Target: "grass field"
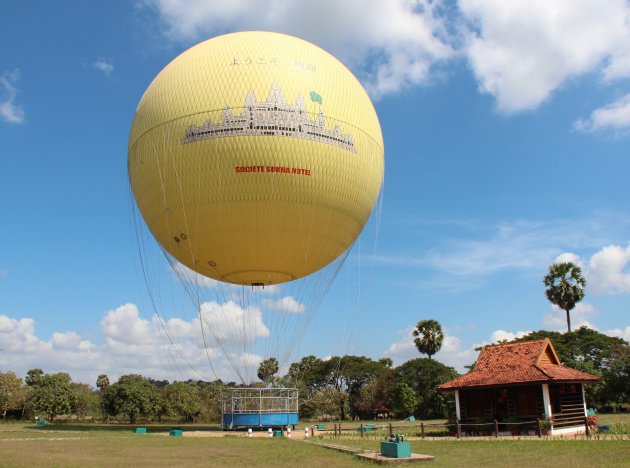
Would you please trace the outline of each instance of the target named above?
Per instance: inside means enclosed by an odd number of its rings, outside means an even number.
[[[236,435],[221,437],[168,437],[169,426],[149,426],[149,434],[143,435],[134,434],[130,426],[53,424],[41,427],[23,423],[0,423],[0,466],[31,466],[35,465],[56,466],[228,466],[331,467],[366,466],[367,462],[358,460],[350,455],[303,443],[297,440],[266,438],[248,438]],[[412,442],[412,451],[436,456],[433,466],[537,466],[550,465],[578,467],[583,466],[593,467],[630,466],[630,440],[549,440],[534,438],[529,440],[493,439],[483,440],[450,439]],[[313,441],[329,442],[379,451],[379,442],[377,438],[362,439],[355,435],[351,437],[313,439]],[[600,424],[627,424],[630,420],[627,414],[609,418],[600,418]],[[202,425],[194,429],[209,429]],[[194,428],[185,426],[184,431]]]
[[[321,467],[355,467],[359,462],[350,456],[288,439],[251,438],[231,436],[218,438],[214,437],[169,437],[167,432],[137,435],[128,427],[113,430],[91,429],[88,425],[83,432],[74,426],[69,430],[62,425],[50,425],[43,429],[23,424],[0,424],[0,466],[178,466],[238,466]]]
[[[550,466],[583,467],[601,467],[630,466],[630,441],[626,440],[541,440],[537,439],[527,440],[512,440],[508,439],[488,440],[453,440],[411,441],[412,452],[435,456],[433,466],[490,467],[527,467]],[[349,441],[343,441],[344,445],[354,446],[378,450],[380,442],[354,439]]]
[[[618,425],[622,425],[627,426],[630,433],[630,413],[620,413],[618,414],[600,414],[599,417],[599,421],[598,421],[600,425],[607,425],[611,426]]]

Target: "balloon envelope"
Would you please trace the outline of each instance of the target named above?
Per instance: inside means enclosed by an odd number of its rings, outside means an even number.
[[[303,277],[326,266],[351,246],[370,216],[380,190],[384,169],[383,142],[378,119],[369,97],[352,73],[330,54],[305,41],[290,36],[266,32],[243,32],[212,38],[185,51],[162,70],[147,89],[138,105],[129,140],[128,170],[133,194],[147,225],[161,246],[181,263],[204,276],[229,283],[262,285],[277,284]]]

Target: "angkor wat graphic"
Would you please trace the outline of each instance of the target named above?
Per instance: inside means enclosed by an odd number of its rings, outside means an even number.
[[[186,128],[185,137],[181,140],[181,144],[186,144],[209,139],[233,136],[280,136],[313,140],[334,145],[356,153],[354,138],[349,134],[342,134],[338,125],[332,131],[326,127],[326,120],[324,115],[321,111],[313,121],[306,110],[306,106],[302,95],[298,95],[295,104],[286,104],[278,83],[273,82],[269,95],[265,102],[257,102],[254,92],[251,88],[246,95],[243,111],[240,115],[233,115],[232,110],[228,105],[224,108],[222,120],[218,123],[208,120],[200,125],[192,125]],[[315,93],[310,93],[316,96],[321,103],[321,97]]]

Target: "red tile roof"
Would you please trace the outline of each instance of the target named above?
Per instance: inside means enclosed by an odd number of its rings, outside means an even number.
[[[438,387],[441,390],[453,390],[472,387],[485,387],[529,383],[568,382],[596,382],[599,377],[570,368],[562,366],[549,339],[543,339],[532,341],[485,346],[481,351],[474,369],[470,372]]]

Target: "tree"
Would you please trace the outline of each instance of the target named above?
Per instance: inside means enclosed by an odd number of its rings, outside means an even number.
[[[158,422],[162,422],[162,418],[165,416],[172,416],[176,414],[174,410],[171,405],[171,401],[167,398],[166,391],[166,387],[159,387],[155,386],[154,379],[148,378],[149,382],[156,388],[158,399],[153,412],[153,416],[155,417]]]
[[[201,381],[193,382],[189,380],[188,383],[196,386],[198,390],[202,405],[200,418],[202,418],[207,422],[219,420],[222,416],[221,399],[221,394],[224,387],[221,380],[210,382]]]
[[[367,419],[375,417],[376,409],[379,405],[378,386],[378,381],[376,377],[373,377],[362,386],[353,400],[353,408],[355,413],[362,419]]]
[[[103,422],[109,422],[109,415],[108,415],[104,405],[103,396],[104,391],[110,386],[110,380],[106,374],[100,374],[97,378],[96,385],[99,390],[100,404],[101,410],[101,414]]]
[[[299,362],[291,364],[289,368],[288,375],[293,379],[297,381],[302,380],[312,380],[312,374],[321,368],[323,361],[315,356],[313,355],[309,355],[302,358]]]
[[[0,411],[4,420],[6,417],[7,411],[11,410],[15,410],[19,408],[19,399],[21,391],[21,387],[23,386],[22,379],[13,372],[8,372],[4,373],[0,372]]]
[[[550,265],[549,272],[544,278],[543,282],[546,287],[545,293],[548,300],[562,309],[566,311],[567,328],[569,333],[571,332],[570,311],[584,298],[584,288],[586,285],[586,281],[581,272],[581,268],[570,262],[563,262]]]
[[[155,386],[158,390],[162,389],[169,385],[169,381],[165,379],[163,380],[156,380],[150,377],[148,379],[149,383],[150,383]]]
[[[313,417],[320,408],[314,398],[320,389],[327,384],[326,376],[325,362],[313,355],[304,356],[300,361],[291,364],[287,373],[281,380],[281,384],[286,387],[296,387],[299,391],[299,411],[300,417],[305,418]]]
[[[34,369],[30,369],[27,373],[25,380],[25,383],[29,386],[35,386],[40,384],[44,375],[44,373],[42,369],[36,368]]]
[[[133,374],[122,376],[116,383],[106,388],[103,394],[103,405],[108,414],[114,416],[120,414],[126,415],[129,419],[130,424],[135,424],[139,417],[149,417],[155,414],[159,406],[159,396],[156,388],[145,378],[139,375]]]
[[[403,416],[407,417],[414,414],[419,402],[414,389],[404,382],[398,382],[395,387],[394,396],[394,405],[396,409],[396,413],[402,417]]]
[[[582,327],[569,333],[562,333],[551,331],[541,330],[532,332],[520,338],[513,340],[515,342],[528,341],[549,338],[552,343],[560,359],[561,363],[570,367],[579,368],[581,364],[590,364],[595,369],[601,369],[605,368],[615,349],[620,346],[627,345],[626,341],[618,337],[612,337],[586,327]]]
[[[385,364],[371,359],[364,356],[357,356],[348,355],[341,357],[334,357],[324,362],[325,376],[325,381],[335,389],[339,398],[338,403],[340,418],[344,421],[347,402],[352,416],[357,415],[357,407],[356,403],[360,396],[361,388],[373,378],[377,376],[386,369]]]
[[[415,337],[414,342],[419,352],[428,355],[429,359],[441,349],[443,340],[443,334],[441,326],[436,320],[421,320],[416,326],[412,334]]]
[[[320,388],[313,397],[312,402],[315,407],[324,415],[334,415],[340,407],[340,402],[344,402],[346,397],[344,392],[331,386],[328,386]]]
[[[33,388],[27,385],[21,385],[20,389],[16,398],[17,405],[15,409],[21,412],[21,419],[25,418],[30,408],[31,396]]]
[[[90,385],[83,383],[72,383],[71,385],[75,394],[73,410],[78,420],[82,420],[87,416],[94,413],[98,408],[98,396],[94,393],[93,389]]]
[[[300,391],[300,396],[306,398],[318,389],[327,384],[327,369],[325,363],[314,355],[304,356],[299,362],[290,364],[288,372],[283,381],[288,386],[292,386],[297,387]]]
[[[536,340],[546,338],[550,339],[562,364],[603,378],[599,383],[586,386],[586,394],[588,403],[597,407],[609,406],[615,402],[618,394],[611,392],[608,380],[612,378],[612,374],[607,371],[612,365],[616,350],[627,345],[626,341],[618,337],[612,337],[586,327],[582,327],[571,332],[563,333],[541,330],[532,332],[520,338],[513,340],[515,342]]]
[[[434,360],[423,358],[418,358],[406,362],[397,368],[398,377],[397,382],[404,382],[415,391],[418,402],[414,416],[425,419],[432,418],[442,418],[447,417],[454,412],[454,395],[450,392],[438,392],[437,387],[441,384],[445,383],[457,377],[458,373],[452,368],[444,365]]]
[[[109,387],[110,383],[108,376],[105,374],[100,374],[97,378],[96,383],[97,389],[98,387],[101,393],[108,387]]]
[[[630,403],[630,346],[623,345],[618,347],[613,351],[608,368],[603,372],[604,382],[604,391],[609,402],[615,404]]]
[[[394,369],[387,367],[379,370],[352,395],[350,399],[350,407],[354,414],[362,419],[376,418],[379,413],[389,414],[394,398],[394,384],[396,373]],[[378,361],[381,365],[385,366],[390,362],[381,360]]]
[[[170,409],[186,422],[193,423],[202,411],[202,402],[197,386],[182,382],[176,382],[167,386],[164,391],[167,400],[169,404]]]
[[[279,369],[279,365],[277,359],[272,357],[261,362],[257,374],[258,378],[263,381],[267,385],[269,385],[273,379],[273,376],[277,373]]]
[[[383,357],[377,361],[385,367],[390,368],[393,366],[393,361],[391,358],[387,357]]]
[[[66,373],[47,374],[41,375],[36,372],[29,376],[37,375],[36,380],[30,379],[33,389],[31,397],[33,408],[36,412],[45,414],[48,420],[52,422],[57,415],[70,414],[74,408],[76,401],[76,395],[72,385],[72,381],[70,375]]]

